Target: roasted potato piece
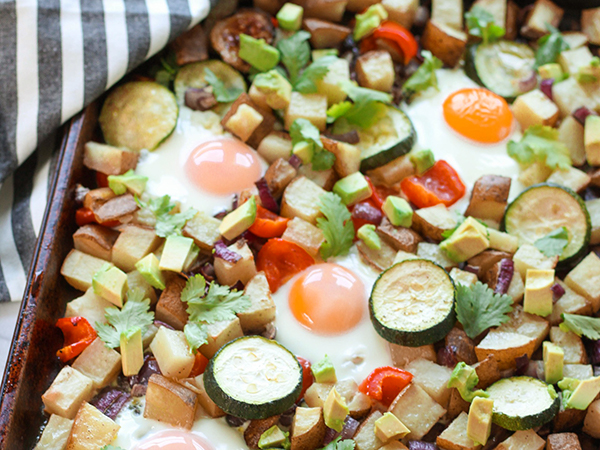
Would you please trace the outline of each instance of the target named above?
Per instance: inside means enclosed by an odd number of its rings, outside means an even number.
[[[202,212],[198,212],[194,217],[187,221],[182,230],[182,235],[193,239],[196,245],[205,253],[211,253],[215,243],[220,239],[219,226],[221,221]]]
[[[198,391],[198,402],[203,409],[212,417],[215,418],[225,416],[226,413],[213,402],[206,392],[203,379],[203,374],[197,376],[194,380],[194,384]]]
[[[179,379],[188,377],[193,367],[195,360],[194,354],[190,352],[185,335],[182,331],[172,330],[166,327],[161,326],[150,344],[150,348],[155,357],[160,369],[161,373],[170,378],[175,378]]]
[[[554,27],[558,27],[564,13],[564,10],[548,0],[537,0],[525,19],[525,22],[521,29],[521,34],[527,38],[536,39],[548,33],[547,24],[549,24]]]
[[[482,447],[475,443],[469,438],[467,433],[468,415],[466,412],[461,412],[443,432],[436,438],[436,444],[441,448],[451,450],[476,450]]]
[[[524,335],[510,331],[502,331],[492,330],[487,335],[475,348],[475,350],[478,360],[482,361],[492,354],[497,361],[501,371],[515,366],[515,359],[524,355],[531,357],[536,347],[536,339]]]
[[[464,412],[467,413],[469,409],[470,403],[466,402],[461,396],[457,389],[453,388],[451,390],[450,397],[447,410],[447,417],[452,420]]]
[[[458,30],[463,30],[463,2],[460,0],[433,0],[431,8],[431,19],[436,22]]]
[[[229,250],[236,253],[242,257],[237,262],[230,262],[218,257],[214,258],[214,268],[216,276],[220,284],[225,285],[234,286],[239,280],[245,285],[257,272],[254,257],[252,252],[245,241],[239,240],[228,247]]]
[[[261,141],[257,148],[257,152],[261,156],[270,164],[271,164],[280,158],[287,160],[291,157],[292,151],[292,144],[291,139],[288,133],[281,131],[272,131]]]
[[[561,395],[561,406],[559,411],[553,420],[553,431],[558,432],[572,429],[580,425],[584,421],[586,414],[586,410],[579,410],[571,408],[564,409],[564,404],[562,400],[562,392]]]
[[[321,447],[325,433],[326,428],[323,417],[322,408],[311,408],[297,407],[291,429],[291,450],[314,450]]]
[[[266,325],[272,322],[275,318],[276,312],[276,308],[272,298],[270,289],[264,272],[259,272],[246,284],[244,292],[250,299],[251,305],[244,311],[237,314],[242,328],[245,332],[254,331],[262,331]]]
[[[94,142],[87,142],[84,148],[84,159],[83,164],[87,167],[107,175],[120,175],[136,167],[139,155],[139,153],[120,148]]]
[[[376,410],[371,413],[359,427],[354,437],[355,445],[356,450],[377,450],[384,444],[375,434],[374,427],[377,420],[382,417],[382,413]]]
[[[321,171],[316,171],[312,169],[312,164],[302,164],[298,169],[298,175],[303,176],[307,178],[316,184],[320,187],[326,190],[332,190],[333,187],[338,178],[337,174],[333,168]]]
[[[89,403],[85,402],[78,411],[73,423],[66,447],[67,450],[97,450],[109,444],[115,439],[120,428],[115,422]]]
[[[456,29],[444,24],[429,20],[426,25],[421,41],[424,49],[429,50],[434,55],[444,62],[447,66],[454,67],[461,59],[466,47],[467,39],[467,35],[463,31]]]
[[[484,250],[484,251],[468,260],[467,264],[478,269],[478,277],[487,283],[489,281],[494,281],[494,288],[496,279],[490,279],[488,271],[503,259],[510,259],[511,255],[505,252],[494,250]]]
[[[292,242],[300,246],[316,260],[320,260],[319,250],[325,239],[323,231],[314,225],[298,217],[294,217],[291,221],[289,221],[286,229],[282,237],[282,239]]]
[[[208,37],[203,29],[202,24],[198,24],[189,30],[175,38],[170,44],[170,48],[175,54],[176,61],[177,65],[181,66],[195,62],[202,61],[208,59]]]
[[[65,259],[61,268],[61,273],[69,284],[80,291],[87,291],[92,285],[92,281],[94,274],[104,266],[107,262],[104,260],[87,254],[73,248],[69,253]]]
[[[258,105],[252,100],[248,94],[242,93],[233,103],[221,122],[223,127],[234,134],[239,135],[235,128],[231,130],[228,127],[229,120],[237,113],[239,108],[243,105],[249,107],[262,116],[262,119],[256,127],[254,127],[252,133],[245,137],[244,141],[253,148],[257,148],[262,140],[273,131],[273,129],[276,119],[271,111]]]
[[[343,178],[354,173],[359,171],[361,158],[360,151],[356,146],[346,143],[323,137],[321,139],[324,149],[334,154],[336,157],[334,168],[339,177]]]
[[[535,339],[535,348],[540,347],[543,341],[548,335],[550,328],[549,323],[544,319],[536,315],[524,312],[522,305],[515,305],[513,311],[508,314],[509,320],[496,329],[498,332],[515,332],[531,338]]]
[[[485,359],[473,365],[479,378],[479,382],[476,387],[478,389],[485,389],[492,384],[497,381],[501,378],[501,374],[499,369],[498,364],[494,356],[490,355]]]
[[[387,11],[389,16],[389,20],[396,22],[408,29],[411,29],[415,19],[419,5],[419,0],[382,0],[381,4]],[[350,3],[349,1],[348,10],[350,7]]]
[[[213,357],[216,352],[223,346],[232,340],[243,336],[242,328],[239,320],[236,316],[234,319],[215,322],[207,325],[207,344],[203,345],[199,350],[205,357],[209,359]]]
[[[412,431],[407,435],[407,439],[414,439],[418,440],[425,436],[446,412],[446,410],[431,398],[427,392],[415,383],[411,383],[401,392],[398,395],[388,410],[398,417],[402,423]]]
[[[96,221],[101,224],[106,222],[117,221],[125,224],[139,208],[133,195],[129,194],[126,194],[110,199],[97,208],[92,208],[94,215]]]
[[[554,126],[559,117],[559,111],[557,106],[543,93],[539,89],[535,89],[517,97],[512,106],[513,113],[520,125],[522,130],[526,130],[529,127],[535,125],[543,125]]]
[[[412,228],[425,237],[435,241],[441,241],[445,238],[442,235],[444,231],[451,230],[457,226],[457,216],[452,212],[443,204],[439,204],[431,207],[423,208],[414,211],[413,217]]]
[[[281,216],[291,218],[298,217],[312,224],[316,224],[316,219],[321,215],[320,208],[320,198],[326,191],[304,176],[300,176],[293,180],[287,187],[284,192],[281,207]]]
[[[368,264],[376,270],[381,271],[385,270],[393,265],[397,252],[389,245],[385,241],[381,241],[381,248],[378,250],[371,249],[360,239],[356,244],[357,249],[362,259]]]
[[[113,306],[113,304],[94,293],[93,288],[90,287],[83,295],[67,303],[65,314],[65,317],[75,317],[80,316],[85,318],[94,327],[96,322],[101,323],[105,323],[105,308]]]
[[[258,449],[258,443],[262,434],[274,425],[278,423],[279,415],[277,415],[265,419],[255,420],[251,420],[250,423],[244,432],[244,438],[249,448],[254,449]]]
[[[265,174],[265,179],[271,193],[276,199],[280,198],[288,184],[296,177],[297,173],[296,169],[283,158],[279,158],[270,165]]]
[[[303,29],[307,31],[311,34],[310,42],[313,48],[319,49],[324,48],[334,48],[341,44],[351,32],[350,28],[330,22],[313,18],[308,18],[303,20]]]
[[[104,387],[114,380],[121,370],[121,355],[112,348],[108,348],[100,338],[96,338],[77,358],[72,365],[73,369],[78,371],[92,380],[94,384],[94,389],[98,390]]]
[[[409,228],[399,227],[393,226],[385,216],[381,223],[377,228],[377,231],[380,237],[386,241],[395,251],[403,251],[409,253],[416,253],[419,243],[423,240],[420,235]]]
[[[156,308],[156,319],[166,323],[177,330],[183,330],[184,327],[188,320],[187,305],[181,301],[181,293],[187,282],[178,275],[172,275],[167,279],[166,286],[159,298]]]
[[[583,431],[591,436],[596,438],[600,438],[600,400],[596,400],[591,403],[587,410],[587,413],[585,417],[584,422]]]
[[[66,446],[74,420],[67,419],[56,414],[52,414],[44,428],[42,435],[34,450],[64,450]]]
[[[95,257],[110,261],[111,259],[113,245],[119,235],[118,231],[95,224],[88,224],[79,228],[73,235],[74,247],[78,250]]]
[[[595,8],[593,9],[587,9],[582,11],[581,20],[581,27],[583,32],[588,38],[590,42],[595,45],[600,45],[600,8]]]
[[[565,283],[578,294],[586,298],[591,304],[594,313],[600,309],[600,259],[593,251],[574,267],[565,278]]]
[[[543,450],[546,443],[535,431],[531,430],[521,431],[516,432],[510,437],[497,446],[495,450]]]
[[[471,216],[485,220],[492,220],[499,223],[504,215],[511,184],[511,178],[502,176],[492,175],[484,175],[477,180],[474,185],[469,205],[465,213],[466,216]]]
[[[547,436],[546,450],[581,450],[581,446],[577,434],[573,433],[554,433]]]
[[[93,189],[87,192],[84,198],[83,204],[84,208],[92,209],[92,210],[96,209],[108,201],[116,197],[116,195],[110,188],[106,187],[107,188],[101,188]]]
[[[340,22],[345,11],[348,0],[296,0],[297,3],[304,3],[304,17],[313,18],[334,22]]]
[[[564,357],[563,359],[565,364],[587,364],[588,360],[586,351],[582,341],[575,333],[562,331],[559,327],[552,327],[550,330],[550,341],[562,348],[564,352]]]
[[[439,365],[426,359],[418,359],[409,363],[404,369],[414,375],[413,382],[418,385],[438,403],[443,407],[447,407],[451,390],[447,385],[453,370],[448,367]]]
[[[477,358],[475,354],[474,347],[475,346],[473,340],[469,338],[463,330],[455,327],[448,334],[445,338],[445,346],[454,348],[455,350],[454,354],[458,361],[464,361],[467,365],[472,365],[477,362]]]
[[[133,225],[130,225],[123,228],[112,249],[112,262],[123,271],[128,272],[135,270],[135,264],[144,257],[158,248],[163,241],[160,237],[157,236],[154,230],[149,229]]]
[[[144,413],[144,417],[160,421],[178,427],[184,428],[189,430],[192,427],[196,411],[198,400],[198,396],[192,391],[186,388],[180,384],[158,374],[154,374],[149,377]]]
[[[574,167],[570,167],[566,170],[556,170],[550,175],[546,181],[558,184],[566,187],[576,192],[580,192],[587,188],[592,178],[585,172]]]
[[[375,169],[367,171],[367,174],[375,185],[383,185],[387,187],[393,188],[394,186],[405,178],[414,174],[415,172],[415,167],[408,156],[404,155],[391,161],[388,163]]]
[[[284,122],[285,129],[289,130],[296,119],[302,118],[309,121],[321,131],[325,131],[327,116],[327,96],[320,94],[304,94],[297,92],[292,92],[289,105],[285,113]]]
[[[93,396],[94,383],[91,379],[68,365],[63,367],[50,386],[42,396],[42,400],[45,406],[45,410],[51,414],[56,414],[69,419],[73,419],[76,415],[82,403],[89,400]]]
[[[385,92],[390,92],[394,82],[395,77],[395,73],[392,59],[389,52],[382,50],[374,50],[363,54],[356,59],[356,73],[359,84],[364,87]]]
[[[389,346],[393,364],[396,367],[401,368],[405,368],[411,361],[419,359],[426,359],[430,361],[437,361],[437,354],[432,344],[418,347],[408,347],[390,343]]]

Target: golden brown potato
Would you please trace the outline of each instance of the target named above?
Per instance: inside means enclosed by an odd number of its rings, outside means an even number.
[[[381,241],[381,248],[378,250],[370,249],[361,239],[355,243],[362,260],[378,271],[382,271],[392,266],[397,252],[384,241]]]
[[[581,21],[581,25],[583,33],[585,33],[591,43],[596,45],[600,45],[600,8],[595,8],[593,9],[587,9],[582,11]]]
[[[450,397],[447,410],[447,416],[449,419],[453,419],[459,415],[464,412],[468,412],[471,403],[465,401],[461,396],[457,389],[453,388],[451,390]]]
[[[171,50],[175,53],[176,63],[180,66],[208,59],[208,37],[201,24],[198,24],[172,41],[170,45]]]
[[[285,240],[296,244],[300,246],[316,260],[320,260],[319,250],[325,239],[323,231],[314,225],[298,217],[295,217],[289,221],[286,229],[281,238]]]
[[[139,208],[134,196],[130,194],[124,194],[109,200],[96,208],[92,208],[94,215],[96,221],[101,224],[105,222],[118,221],[125,224]]]
[[[116,438],[120,426],[89,403],[85,402],[77,412],[66,447],[67,450],[95,450],[100,449],[109,444]]]
[[[376,410],[371,413],[359,427],[354,437],[355,445],[356,450],[377,450],[384,444],[375,434],[374,428],[375,426],[375,421],[382,417],[382,413]]]
[[[493,330],[474,348],[479,361],[483,361],[492,354],[497,361],[501,371],[515,366],[515,359],[524,355],[531,357],[536,347],[536,339],[513,332],[505,332]]]
[[[335,22],[340,22],[345,11],[348,0],[296,0],[295,3],[302,4],[304,7],[304,16],[310,18],[315,18]]]
[[[187,305],[181,301],[181,292],[186,285],[186,281],[178,275],[172,275],[167,279],[165,288],[159,298],[156,308],[156,319],[166,323],[177,330],[183,330],[184,327],[188,320]]]
[[[81,227],[73,234],[74,248],[90,255],[107,261],[111,261],[112,249],[114,244],[119,234],[116,230],[95,224],[88,224]]]
[[[562,400],[561,403],[561,407],[559,411],[553,420],[553,431],[557,432],[569,430],[579,426],[584,421],[586,414],[586,410],[580,410],[571,408],[565,409]]]
[[[276,199],[280,198],[288,184],[296,177],[297,173],[296,169],[283,158],[279,158],[270,165],[265,174],[265,179],[271,193]]]
[[[94,274],[104,266],[107,262],[104,260],[87,254],[73,248],[69,253],[65,259],[61,268],[61,273],[69,284],[80,291],[87,291],[92,285],[92,281]]]
[[[343,42],[350,33],[351,29],[347,27],[323,20],[312,18],[303,19],[303,29],[307,31],[311,34],[310,42],[312,46],[317,49],[326,48],[332,48],[336,47]]]
[[[501,378],[499,367],[494,355],[489,355],[488,357],[481,361],[473,365],[479,378],[479,382],[476,387],[478,389],[485,389],[492,384],[497,381]]]
[[[396,251],[403,251],[409,253],[416,253],[419,242],[423,240],[419,234],[409,228],[399,227],[393,226],[385,216],[377,229],[379,236]]]
[[[384,92],[390,92],[392,88],[395,78],[395,73],[392,59],[389,52],[382,50],[375,50],[364,53],[356,59],[356,73],[359,84],[363,87]]]
[[[147,255],[157,249],[164,240],[157,235],[154,230],[132,225],[130,225],[123,228],[112,249],[112,262],[123,271],[128,272],[135,270],[135,264]]]
[[[461,59],[466,47],[467,40],[467,36],[464,32],[436,22],[429,20],[426,25],[421,41],[423,48],[430,51],[435,56],[444,62],[447,66],[454,67]]]
[[[474,350],[474,343],[472,339],[468,337],[462,329],[455,327],[448,334],[445,338],[445,343],[446,347],[453,347],[455,350],[455,356],[459,362],[462,361],[469,365],[473,365],[477,360]]]
[[[336,158],[334,165],[334,170],[341,179],[347,176],[359,171],[361,158],[359,149],[355,146],[347,143],[334,140],[323,136],[321,139],[324,149],[334,154]]]
[[[227,130],[227,124],[230,118],[235,115],[238,109],[242,105],[247,105],[259,113],[264,118],[252,133],[246,141],[248,145],[256,149],[260,143],[273,129],[276,119],[272,112],[268,109],[263,108],[257,105],[246,93],[242,93],[231,106],[229,110],[223,118],[221,122],[222,126]]]
[[[383,185],[387,187],[394,188],[394,186],[405,178],[415,174],[415,167],[408,156],[404,155],[391,161],[388,163],[375,169],[367,171],[367,174],[371,180],[376,185]]]
[[[262,434],[267,430],[278,423],[279,415],[277,415],[265,419],[255,420],[251,420],[248,426],[244,432],[244,437],[245,441],[249,448],[254,449],[258,449],[258,443]]]
[[[549,0],[537,0],[532,8],[529,12],[521,29],[521,34],[526,37],[532,39],[536,39],[548,33],[547,24],[557,28],[565,11]]]
[[[581,450],[581,446],[577,434],[573,433],[554,433],[547,436],[546,450]]]
[[[110,188],[106,187],[107,188],[99,188],[91,190],[85,195],[83,204],[84,208],[92,209],[92,210],[96,209],[108,201],[116,197],[116,195]]]
[[[503,259],[510,259],[512,255],[506,252],[495,250],[486,250],[471,258],[467,261],[468,265],[479,269],[477,274],[479,278],[486,282],[487,282],[486,276],[492,267]]]
[[[321,407],[311,408],[297,407],[291,429],[291,450],[314,450],[321,447],[325,433],[326,428]]]
[[[84,154],[84,159],[83,164],[87,167],[107,175],[120,175],[136,167],[139,155],[139,153],[120,148],[114,147],[109,145],[92,142],[85,143]]]
[[[146,396],[146,403],[144,411],[144,417],[156,420],[189,430],[193,424],[197,406],[198,398],[195,393],[179,384],[168,379],[158,374],[154,374],[149,378]]]
[[[502,176],[492,175],[484,175],[477,180],[474,185],[469,205],[464,216],[471,216],[485,220],[501,221],[505,211],[511,183],[511,178]]]
[[[415,210],[413,216],[413,221],[411,227],[423,236],[430,239],[438,242],[444,239],[442,235],[446,230],[451,230],[457,226],[457,216],[452,212],[443,204],[439,204],[434,206]]]

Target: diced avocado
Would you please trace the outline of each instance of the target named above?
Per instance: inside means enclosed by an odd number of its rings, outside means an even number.
[[[171,235],[166,239],[159,263],[159,269],[177,272],[181,272],[186,265],[190,253],[197,255],[197,248],[194,243],[193,239],[181,236]]]
[[[584,410],[591,404],[600,392],[600,377],[594,377],[582,381],[571,378],[565,378],[558,382],[558,386],[563,392],[563,401],[565,404],[565,408]]]
[[[275,70],[271,70],[268,72],[258,74],[253,81],[253,85],[258,91],[264,95],[264,99],[268,106],[274,109],[282,110],[287,108],[290,102],[292,89],[290,82],[279,72]]]
[[[355,42],[372,33],[380,25],[382,20],[386,20],[388,16],[387,10],[379,3],[371,6],[362,14],[356,14],[356,22],[353,34]]]
[[[94,274],[92,281],[92,286],[95,294],[101,297],[119,307],[123,306],[125,295],[128,289],[127,275],[122,271],[108,262],[99,271]]]
[[[579,68],[576,78],[579,83],[593,83],[597,82],[600,77],[600,59],[597,57],[593,57],[590,64]]]
[[[363,241],[370,249],[377,250],[381,250],[381,241],[378,234],[376,233],[376,229],[375,225],[371,224],[363,224],[357,232],[357,237]]]
[[[282,448],[289,448],[289,441],[288,437],[289,433],[282,431],[277,425],[273,425],[272,427],[267,430],[261,435],[257,446],[261,449]]]
[[[277,21],[280,28],[286,30],[292,31],[296,31],[300,29],[302,24],[303,10],[301,6],[295,4],[289,3],[285,3],[279,11],[276,16]]]
[[[410,160],[415,167],[417,174],[421,175],[435,164],[435,158],[431,150],[427,149],[423,149],[410,154]]]
[[[255,198],[252,197],[236,209],[225,216],[219,226],[219,231],[221,235],[227,239],[231,240],[247,230],[254,222],[256,218],[256,210],[257,210]]]
[[[471,217],[467,217],[465,221],[457,227],[450,237],[440,243],[440,247],[447,255],[450,259],[456,262],[463,262],[478,254],[489,247],[489,241],[486,226],[475,219]]]
[[[150,253],[135,264],[136,269],[140,272],[146,282],[150,284],[153,287],[161,290],[165,290],[165,281],[163,276],[159,268],[159,261],[157,257],[152,253]]]
[[[121,195],[128,191],[128,190],[137,196],[141,196],[145,189],[148,178],[137,174],[132,169],[121,175],[108,175],[108,183],[111,190],[117,195]]]
[[[585,151],[587,160],[590,165],[600,165],[600,116],[592,115],[588,115],[585,120],[584,135],[584,139]]]
[[[120,348],[122,359],[122,371],[125,376],[132,376],[137,374],[143,365],[144,359],[142,333],[141,329],[137,327],[129,333],[122,333],[120,337]]]
[[[363,174],[359,172],[356,172],[337,181],[333,187],[333,192],[339,195],[345,205],[349,206],[371,197],[373,193],[372,189],[370,185]]]
[[[256,39],[248,35],[242,33],[240,36],[240,40],[239,57],[260,71],[265,72],[271,70],[279,63],[280,57],[279,51],[274,47],[266,43],[265,39]]]
[[[407,201],[402,198],[395,196],[388,196],[385,201],[382,210],[391,223],[395,226],[400,226],[408,228],[412,225],[413,210]]]
[[[561,66],[557,63],[551,63],[540,66],[538,69],[538,73],[542,79],[553,79],[557,82],[563,79],[564,74]]]
[[[553,296],[551,288],[554,283],[555,275],[554,270],[546,270],[528,269],[526,273],[524,301],[523,306],[525,312],[538,315],[544,317],[552,313],[553,305]]]
[[[375,434],[379,440],[385,443],[392,440],[397,440],[401,439],[411,432],[392,412],[386,412],[380,418],[375,421],[374,428]]]
[[[338,392],[334,386],[329,393],[323,407],[323,413],[325,425],[339,432],[341,432],[343,428],[345,420],[349,412],[349,409],[343,397]]]
[[[447,387],[457,389],[461,396],[465,401],[470,402],[477,397],[482,397],[486,398],[490,396],[485,391],[479,390],[475,391],[473,390],[479,381],[479,378],[474,368],[461,361],[455,367],[448,382]]]
[[[315,61],[323,57],[328,56],[338,56],[339,54],[339,50],[334,48],[329,48],[331,49],[316,49],[312,51],[312,60]]]
[[[467,428],[467,437],[476,443],[476,444],[485,445],[489,438],[492,424],[493,400],[488,398],[476,397],[473,400],[469,409]]]
[[[302,141],[297,143],[293,146],[292,153],[298,157],[304,164],[309,164],[312,160],[314,153],[314,145],[307,141]]]
[[[336,383],[337,379],[334,366],[330,358],[326,354],[323,359],[317,363],[312,365],[311,368],[316,383]]]
[[[563,379],[564,355],[563,349],[557,345],[545,340],[543,343],[543,359],[545,378],[546,383],[550,384],[554,384]]]

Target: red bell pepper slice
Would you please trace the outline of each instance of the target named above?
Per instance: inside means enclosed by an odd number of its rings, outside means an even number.
[[[404,179],[401,183],[401,188],[411,202],[419,208],[430,207],[441,203],[447,206],[450,206],[459,200],[466,193],[466,188],[457,172],[445,161],[439,160],[428,170],[422,176],[412,176]]]
[[[96,179],[97,185],[100,189],[101,188],[109,187],[108,179],[108,175],[105,174],[101,172],[96,172]]]
[[[373,33],[364,39],[361,44],[361,52],[364,53],[378,48],[377,40],[384,40],[386,44],[393,48],[397,48],[399,53],[403,55],[405,65],[409,63],[416,55],[418,51],[418,43],[411,32],[397,23],[392,21],[383,21],[378,28],[373,31]]]
[[[76,224],[81,227],[81,226],[92,223],[96,223],[95,217],[92,210],[88,208],[81,208],[76,211],[76,215],[75,220],[76,220]]]
[[[303,398],[306,391],[309,387],[313,384],[314,380],[311,368],[311,363],[306,359],[297,355],[296,357],[302,368],[302,374],[303,378],[301,391],[297,401],[299,401]]]
[[[64,363],[76,357],[96,339],[97,335],[96,331],[84,317],[72,317],[68,318],[62,318],[57,321],[56,326],[60,328],[64,336],[64,344],[63,348],[57,351],[57,357]]]
[[[296,244],[284,240],[279,238],[272,238],[262,248],[258,254],[256,264],[258,271],[264,271],[268,281],[271,291],[274,292],[284,283],[293,276],[315,263],[314,259],[301,247]]]
[[[401,391],[412,381],[413,375],[408,372],[398,368],[390,366],[385,366],[374,369],[359,386],[359,390],[363,393],[375,400],[382,402],[385,406],[389,406]]]
[[[195,361],[192,369],[189,375],[192,378],[204,373],[209,361],[203,354],[198,351],[195,356]]]
[[[257,210],[255,222],[253,224],[249,229],[254,235],[265,238],[279,237],[286,231],[288,221],[291,219],[282,217],[257,204]]]

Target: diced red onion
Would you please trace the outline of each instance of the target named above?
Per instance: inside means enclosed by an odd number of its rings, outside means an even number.
[[[239,196],[236,194],[234,194],[232,200],[232,211],[238,208],[239,204]]]
[[[409,441],[408,446],[409,450],[439,450],[439,449],[436,444],[422,441],[418,441],[412,440],[413,441]]]
[[[455,346],[449,345],[451,346],[445,346],[440,348],[437,353],[437,360],[438,364],[451,368],[454,368],[458,362],[456,355],[457,350]]]
[[[298,169],[302,163],[301,159],[296,155],[292,155],[288,161],[288,163],[294,167],[296,169]]]
[[[135,384],[131,389],[131,396],[134,397],[141,397],[145,395],[147,390],[147,385],[137,384]]]
[[[212,92],[207,88],[188,88],[185,92],[184,97],[185,105],[189,108],[193,110],[206,111],[217,105],[218,102]]]
[[[554,79],[550,78],[552,79],[546,79],[542,80],[540,84],[540,88],[541,92],[545,94],[550,100],[553,100],[553,90]]]
[[[360,424],[360,422],[354,419],[350,416],[347,416],[345,420],[343,428],[340,436],[341,436],[342,440],[348,439],[352,439],[356,433],[357,430]]]
[[[553,302],[557,302],[566,293],[564,288],[560,285],[560,284],[557,283],[553,284],[551,288],[553,295]]]
[[[383,216],[381,210],[373,206],[367,202],[361,202],[353,206],[352,213],[352,218],[356,219],[360,219],[372,224],[377,225],[381,223]]]
[[[95,397],[91,402],[97,409],[110,418],[114,420],[123,407],[130,399],[130,395],[123,391],[113,388],[107,388]]]
[[[213,281],[216,277],[216,276],[213,263],[207,262],[200,268],[199,272],[208,282]]]
[[[514,274],[514,264],[512,260],[513,259],[505,258],[500,261],[500,267],[497,282],[495,287],[494,292],[498,294],[505,294],[507,293]]]
[[[325,136],[329,138],[337,141],[344,142],[350,144],[358,144],[360,141],[359,135],[356,129],[348,132],[340,134],[325,133]]]
[[[122,409],[125,405],[132,397],[128,394],[122,391],[122,395],[115,400],[104,412],[105,415],[113,420],[115,420],[117,416]]]
[[[463,270],[474,274],[477,275],[479,274],[479,268],[474,266],[468,265],[466,265]]]
[[[264,177],[255,183],[258,190],[261,203],[263,207],[277,214],[279,213],[279,205],[273,196]]]
[[[584,106],[582,106],[573,111],[572,115],[580,124],[584,126],[585,124],[586,118],[590,115],[596,115],[596,113]]]
[[[262,336],[268,339],[273,340],[276,338],[277,334],[277,327],[271,322],[272,323],[267,324],[265,328],[260,334]]]
[[[226,210],[223,210],[219,212],[215,214],[214,213],[214,217],[221,220],[230,212]]]
[[[229,249],[221,239],[215,243],[214,248],[214,256],[222,259],[226,261],[231,263],[235,263],[242,258],[239,254]]]
[[[226,415],[226,420],[227,424],[231,427],[236,428],[243,426],[246,422],[246,420],[241,418],[236,417],[231,415]]]
[[[152,356],[148,354],[145,356],[144,363],[137,375],[132,376],[128,377],[130,387],[137,385],[141,385],[146,386],[151,375],[156,373],[161,374],[160,369],[156,360],[157,359]]]
[[[331,428],[327,427],[325,433],[323,440],[323,446],[325,446],[332,442],[335,439],[341,434],[335,430]]]
[[[536,74],[533,70],[530,75],[526,78],[524,78],[519,81],[519,89],[522,93],[531,91],[533,89],[537,86],[537,78]]]
[[[155,326],[160,327],[162,326],[167,328],[171,330],[174,330],[174,328],[170,325],[162,321],[156,320],[155,319],[154,324]]]
[[[596,340],[592,341],[588,341],[587,350],[590,361],[590,363],[595,365],[600,364],[600,340]]]
[[[530,360],[527,354],[525,354],[516,358],[515,357],[516,369],[516,375],[524,375],[526,372],[529,365]]]

